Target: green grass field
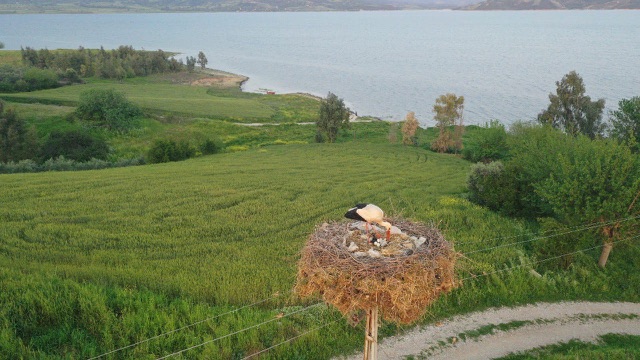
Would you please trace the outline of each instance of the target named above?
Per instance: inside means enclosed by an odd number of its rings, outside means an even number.
[[[77,103],[80,93],[87,90],[98,88],[112,88],[125,94],[130,100],[148,111],[163,114],[171,114],[180,116],[199,117],[239,122],[306,122],[315,120],[319,105],[318,101],[302,95],[270,95],[241,93],[243,96],[234,96],[238,93],[232,89],[211,91],[207,87],[173,84],[167,81],[162,81],[162,76],[152,76],[147,78],[139,78],[127,79],[121,82],[101,80],[91,80],[84,84],[33,92],[1,95],[4,100],[15,102],[41,103],[63,105],[73,105]]]
[[[237,307],[270,297],[275,291],[286,295],[293,287],[299,251],[315,226],[329,220],[338,220],[354,202],[373,201],[394,214],[438,225],[462,253],[510,242],[502,237],[527,236],[526,224],[503,218],[467,202],[463,197],[468,163],[455,157],[397,145],[352,142],[341,144],[272,146],[243,152],[209,156],[177,163],[96,171],[1,175],[2,189],[0,267],[8,271],[4,276],[3,319],[32,319],[38,326],[23,320],[17,330],[4,323],[4,354],[70,358],[93,356]],[[596,269],[597,250],[578,257],[576,268],[564,273],[547,273],[541,280],[528,275],[529,267],[465,281],[460,288],[434,305],[425,321],[491,306],[532,302],[538,300],[597,299],[638,300],[637,250],[635,246],[616,248],[606,271]],[[334,311],[316,309],[255,330],[191,351],[187,358],[196,358],[218,353],[221,359],[255,352],[339,317]],[[303,304],[286,296],[213,324],[191,328],[170,341],[150,342],[125,354],[153,358],[243,327],[255,325]],[[361,332],[340,321],[269,352],[267,358],[326,358],[360,346]],[[525,244],[494,249],[461,259],[458,273],[462,279],[531,262]],[[17,352],[9,345],[21,341],[25,352]],[[394,332],[395,327],[386,324],[382,334]],[[76,331],[77,338],[68,338],[70,330]]]
[[[501,216],[466,201],[466,182],[470,164],[455,155],[436,154],[421,148],[388,143],[390,125],[385,122],[357,123],[340,134],[337,144],[314,144],[315,126],[295,123],[316,120],[318,101],[299,95],[265,95],[241,93],[238,88],[207,88],[173,84],[164,76],[113,82],[92,80],[86,84],[38,92],[0,95],[44,138],[49,132],[85,126],[69,119],[81,90],[108,86],[124,92],[147,111],[138,128],[125,134],[104,133],[117,158],[142,155],[156,139],[199,141],[218,136],[228,148],[225,153],[173,163],[93,171],[0,175],[0,358],[85,359],[139,342],[143,343],[103,357],[107,359],[154,359],[209,341],[174,358],[189,359],[238,359],[275,346],[262,357],[268,359],[325,359],[362,348],[362,324],[352,328],[335,310],[291,297],[299,253],[312,229],[326,221],[340,220],[347,209],[357,202],[376,202],[389,213],[436,225],[462,254],[457,269],[461,287],[434,303],[422,323],[493,306],[580,299],[640,301],[640,250],[633,242],[617,244],[604,271],[596,266],[599,248],[576,255],[574,265],[566,271],[549,270],[533,255],[532,244],[537,238],[534,225]],[[419,131],[417,140],[423,146],[435,138],[436,129]],[[468,126],[464,141],[473,142],[483,129]],[[403,330],[386,322],[380,330],[383,337]],[[246,127],[237,123],[274,122],[279,126]],[[544,275],[540,278],[529,275],[532,267]],[[171,331],[167,336],[146,340]]]

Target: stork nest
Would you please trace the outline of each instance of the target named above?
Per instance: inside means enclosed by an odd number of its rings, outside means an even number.
[[[350,318],[359,311],[378,307],[383,319],[400,324],[409,324],[423,316],[428,306],[434,302],[440,294],[451,291],[455,286],[454,270],[457,254],[439,231],[434,227],[412,222],[400,218],[390,219],[392,224],[401,229],[403,234],[392,235],[388,247],[396,246],[410,236],[427,239],[410,251],[396,251],[384,256],[384,250],[379,252],[380,256],[373,257],[356,255],[349,247],[355,240],[363,238],[363,232],[358,230],[350,230],[350,222],[340,222],[326,223],[316,228],[315,232],[311,234],[302,252],[298,267],[297,281],[294,291],[303,298],[319,294],[325,302],[333,305],[344,315]],[[359,247],[363,243],[371,249],[376,249],[376,245],[371,245],[366,241],[360,241]]]

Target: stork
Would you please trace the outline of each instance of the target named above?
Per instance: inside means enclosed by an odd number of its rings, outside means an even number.
[[[392,224],[388,222],[384,221],[384,213],[381,208],[373,204],[363,203],[359,203],[352,208],[348,210],[344,217],[351,219],[365,222],[365,227],[369,224],[376,223],[386,228],[386,240],[389,241],[390,237]]]

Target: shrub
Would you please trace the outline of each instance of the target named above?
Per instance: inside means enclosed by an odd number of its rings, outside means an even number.
[[[77,130],[71,130],[69,131],[55,131],[50,134],[42,146],[40,153],[40,159],[45,160],[55,158],[62,156],[67,159],[79,162],[86,162],[93,158],[97,159],[106,160],[109,153],[109,148],[105,140],[94,136],[86,132]]]
[[[480,205],[485,206],[493,210],[505,213],[509,213],[513,212],[515,196],[513,190],[513,186],[509,186],[509,174],[505,173],[505,167],[501,161],[497,161],[486,164],[480,163],[472,165],[471,172],[468,179],[468,185],[470,193],[470,201]]]
[[[172,140],[162,140],[156,140],[148,152],[147,159],[149,163],[160,163],[185,160],[194,157],[196,153],[196,149],[185,141],[182,141],[178,143]]]
[[[127,131],[135,126],[134,119],[143,114],[139,107],[129,101],[124,94],[113,89],[92,89],[80,93],[80,101],[75,113],[82,119],[92,121],[100,126],[112,130]]]
[[[219,138],[218,140],[217,138],[215,139],[208,139],[203,142],[200,146],[200,150],[203,155],[214,154],[219,152],[223,149],[223,145]]]
[[[28,127],[27,123],[23,120],[18,118],[16,112],[12,109],[4,111],[4,103],[0,101],[0,162],[19,161],[25,159],[31,158],[38,152],[37,136],[33,127]]]
[[[504,159],[508,156],[509,148],[507,142],[507,134],[505,130],[504,125],[500,124],[497,120],[493,120],[487,125],[476,143],[468,144],[463,151],[463,157],[472,162],[482,162],[487,163],[493,161]]]

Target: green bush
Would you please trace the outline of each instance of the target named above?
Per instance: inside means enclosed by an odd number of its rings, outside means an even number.
[[[507,142],[507,134],[504,125],[495,120],[489,123],[482,132],[478,140],[474,143],[467,144],[462,153],[464,158],[472,162],[482,162],[486,163],[492,161],[504,159],[507,157],[509,150]]]
[[[50,159],[62,156],[67,159],[79,162],[85,162],[94,159],[106,160],[109,154],[109,148],[105,140],[94,136],[84,131],[74,130],[69,131],[55,131],[50,134],[42,146],[40,152],[40,159],[44,161]]]
[[[509,176],[505,172],[505,167],[501,161],[495,161],[487,164],[479,163],[472,165],[470,174],[468,180],[468,185],[470,193],[470,201],[480,205],[485,206],[495,211],[506,213],[510,213],[513,211],[515,194],[513,192],[513,187],[509,186]]]
[[[160,140],[156,140],[148,152],[147,157],[147,161],[150,163],[160,163],[185,160],[194,157],[196,153],[195,148],[190,145],[185,140],[178,143],[172,140]]]
[[[203,155],[215,154],[221,151],[223,147],[223,143],[220,139],[216,138],[217,139],[208,139],[203,142],[200,146],[200,150]]]
[[[114,89],[92,89],[80,93],[80,101],[75,113],[82,119],[95,122],[99,126],[104,127],[110,130],[127,131],[135,126],[135,118],[143,114],[139,107],[129,101],[124,94]]]

